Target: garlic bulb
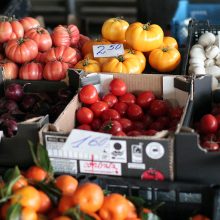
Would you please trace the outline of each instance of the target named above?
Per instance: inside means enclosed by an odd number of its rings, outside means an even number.
[[[195,57],[194,58],[190,58],[189,63],[190,64],[198,64],[198,66],[204,66],[204,60],[203,59],[198,57],[199,58]]]
[[[214,66],[215,64],[215,60],[213,59],[206,59],[204,63],[205,68],[206,67],[210,66]]]
[[[211,46],[206,47],[205,52],[206,57],[210,59],[214,59],[219,53],[220,51],[218,47],[219,46],[213,45],[209,45]]]
[[[214,66],[210,66],[205,68],[206,74],[211,75],[216,77],[220,77],[220,67],[219,67],[215,65]]]
[[[209,32],[206,32],[200,36],[198,42],[200,44],[204,47],[206,47],[214,44],[216,39],[215,35],[213,33]]]
[[[199,58],[203,59],[203,62],[206,58],[204,49],[198,48],[192,48],[190,52],[190,57],[195,58]]]

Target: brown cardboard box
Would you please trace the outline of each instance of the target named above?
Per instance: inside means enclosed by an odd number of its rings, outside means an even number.
[[[70,132],[83,138],[88,135],[87,131],[81,131],[74,129],[75,123],[75,113],[80,105],[77,94],[69,104],[54,124],[50,124],[43,127],[40,133],[41,139],[47,148],[53,165],[56,172],[65,172],[74,174],[79,173],[86,173],[103,174],[136,177],[140,177],[144,172],[149,171],[152,175],[156,175],[157,171],[161,172],[167,179],[173,179],[173,136],[168,135],[168,131],[158,132],[156,136],[151,137],[147,136],[135,137],[118,137],[112,136],[107,144],[107,148],[100,146],[100,148],[84,146],[77,149],[71,150],[67,149],[65,143]],[[123,79],[127,85],[129,92],[133,92],[137,94],[142,91],[151,90],[158,96],[168,99],[175,104],[186,106],[189,100],[188,92],[175,88],[175,80],[181,76],[173,76],[142,74],[138,75],[132,74],[96,74],[85,76],[81,73],[80,75],[79,84],[83,85],[88,83],[95,82],[98,89],[102,92],[107,90],[108,84],[114,76]],[[95,132],[88,132],[93,136]],[[155,153],[158,155],[151,155]]]

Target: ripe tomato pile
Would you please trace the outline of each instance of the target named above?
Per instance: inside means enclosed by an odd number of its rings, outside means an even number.
[[[102,26],[101,31],[102,39],[92,39],[86,42],[85,43],[82,48],[82,54],[84,59],[77,63],[75,67],[79,69],[82,69],[86,72],[101,72],[124,73],[128,73],[139,74],[143,72],[148,64],[154,69],[160,72],[169,72],[175,70],[181,61],[181,56],[178,50],[178,46],[177,42],[173,37],[167,36],[164,37],[164,33],[160,26],[156,24],[144,24],[137,22],[130,24],[125,20],[120,18],[110,18],[105,21]],[[95,57],[93,53],[93,45],[104,45],[115,44],[122,43],[125,49],[124,54],[116,57],[112,57],[108,58],[104,57]]]
[[[137,95],[127,92],[127,86],[124,81],[118,78],[114,78],[109,85],[109,93],[101,97],[99,95],[95,87],[90,84],[83,87],[79,93],[79,98],[83,105],[83,106],[78,109],[76,113],[76,118],[79,125],[77,127],[78,129],[98,131],[99,132],[109,133],[116,136],[137,136],[146,135],[151,136],[162,130],[168,130],[172,131],[175,130],[176,126],[180,119],[182,114],[183,108],[178,106],[174,107],[167,100],[163,100],[155,96],[155,94],[151,91],[144,91]]]
[[[81,58],[81,54],[80,51],[82,46],[85,41],[89,40],[89,38],[80,34],[79,29],[73,24],[66,26],[60,25],[54,28],[51,34],[44,28],[40,26],[40,23],[35,18],[29,17],[25,17],[19,20],[18,20],[13,17],[4,17],[0,22],[0,43],[1,47],[0,64],[4,69],[4,77],[7,79],[14,79],[19,78],[25,80],[39,80],[43,79],[50,80],[61,80],[65,78],[67,69],[74,66]]]
[[[215,104],[212,109],[211,113],[206,114],[199,120],[200,121],[195,123],[195,127],[196,131],[200,134],[200,145],[206,150],[211,152],[220,151],[220,108],[219,104]]]

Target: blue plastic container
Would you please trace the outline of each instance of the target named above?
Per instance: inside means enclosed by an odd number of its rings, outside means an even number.
[[[171,30],[172,36],[174,36],[178,41],[180,45],[185,45],[188,34],[188,23],[190,19],[203,20],[208,20],[213,24],[220,24],[220,3],[191,3],[187,0],[179,0],[178,6],[175,14],[172,20],[171,26]]]

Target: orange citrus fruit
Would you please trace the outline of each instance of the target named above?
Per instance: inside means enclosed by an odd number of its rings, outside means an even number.
[[[103,203],[104,199],[104,194],[101,187],[98,185],[94,183],[87,182],[79,186],[76,190],[73,196],[73,205],[79,205],[79,206],[81,210],[82,211],[86,213],[92,213],[98,211],[101,207]]]
[[[60,175],[62,176],[58,176],[55,181],[55,185],[60,189],[63,195],[72,195],[75,191],[78,185],[78,180],[73,177],[69,175]]]
[[[33,210],[38,211],[40,207],[41,199],[38,190],[36,189],[32,186],[24,186],[24,187],[19,189],[16,191],[15,191],[14,195],[11,199],[11,202],[12,204],[17,203],[21,204],[24,207],[32,208]]]

